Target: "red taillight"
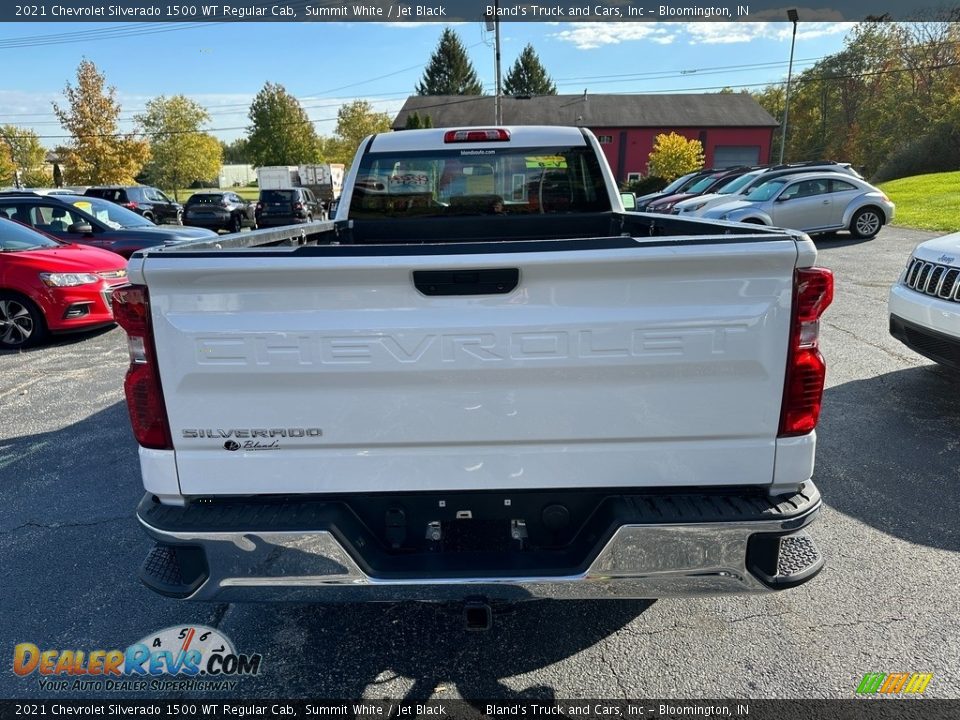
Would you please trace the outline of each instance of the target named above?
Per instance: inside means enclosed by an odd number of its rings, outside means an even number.
[[[137,209],[138,207],[137,203],[130,201],[132,202],[121,203],[121,206],[133,210]]]
[[[263,209],[263,203],[259,202],[258,202],[255,207],[255,210],[259,210],[258,211]]]
[[[149,314],[149,299],[147,288],[141,285],[133,285],[113,290],[112,299],[114,318],[127,333],[130,364],[124,382],[124,387],[133,431],[136,439],[141,446],[157,449],[172,449],[169,425],[158,372],[156,365],[152,329]]]
[[[819,335],[819,318],[832,301],[834,283],[832,271],[821,268],[805,268],[795,270],[790,342],[779,431],[778,436],[785,437],[806,434],[814,430],[817,424],[821,408],[826,366],[818,347]]]
[[[301,210],[303,209],[303,205],[301,202],[298,202],[294,203],[293,208],[296,210]]]
[[[475,142],[487,142],[510,141],[510,133],[505,129],[500,128],[498,129],[464,130],[453,130],[447,131],[444,135],[444,143],[450,143]]]

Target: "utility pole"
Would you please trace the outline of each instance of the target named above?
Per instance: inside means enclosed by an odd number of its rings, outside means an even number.
[[[499,0],[495,0],[493,7],[494,11],[492,15],[488,13],[484,17],[486,31],[494,31],[495,69],[495,114],[494,123],[498,125],[502,124],[502,98],[501,75],[500,29],[499,12]]]
[[[785,93],[785,102],[779,163],[783,165],[787,134],[787,127],[788,121],[793,60],[798,18],[798,13],[796,9],[791,9],[787,11],[788,18],[793,24],[793,29],[787,83]]]
[[[499,0],[495,0],[494,6],[495,10],[494,20],[495,42],[495,71],[496,85],[495,108],[495,124],[499,126],[503,123],[502,114],[502,97],[501,74],[500,22],[499,17]]]

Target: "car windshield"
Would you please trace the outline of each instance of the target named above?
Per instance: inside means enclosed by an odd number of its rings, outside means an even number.
[[[749,184],[761,174],[759,173],[748,173],[732,180],[724,184],[721,188],[716,191],[719,194],[731,194],[735,193]]]
[[[0,208],[0,252],[12,252],[61,247],[61,243],[53,240],[21,224],[5,218],[3,211]]]
[[[684,192],[694,194],[703,192],[709,188],[712,185],[717,182],[718,177],[711,175],[703,178],[684,190]]]
[[[589,147],[557,147],[476,149],[463,146],[458,148],[418,152],[372,153],[365,156],[358,170],[350,205],[353,218],[383,219],[388,218],[447,217],[477,215],[519,215],[610,211],[611,205],[597,158]]]
[[[758,186],[749,192],[744,198],[749,201],[764,201],[769,200],[782,189],[787,180],[783,179],[774,179],[766,182]]]
[[[84,194],[85,196],[102,198],[114,202],[126,202],[127,198],[125,190],[117,188],[89,188]]]
[[[193,194],[186,202],[187,205],[199,204],[216,205],[220,204],[223,197],[221,194],[202,193],[204,194]]]
[[[676,192],[696,176],[696,173],[689,173],[676,179],[661,190],[660,193],[671,194]]]
[[[292,203],[294,194],[292,190],[263,190],[260,194],[260,201],[266,203]]]
[[[152,227],[153,223],[134,212],[111,202],[89,196],[85,196],[81,198],[71,199],[64,198],[64,202],[68,202],[75,207],[91,215],[96,219],[114,229],[145,227]]]

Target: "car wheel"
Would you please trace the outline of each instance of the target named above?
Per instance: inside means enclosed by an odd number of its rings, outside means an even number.
[[[143,214],[144,219],[145,219],[151,222],[155,222],[154,217],[151,213],[148,212]]]
[[[229,229],[230,233],[237,233],[241,232],[242,228],[242,218],[238,215],[233,215]]]
[[[883,223],[882,218],[879,211],[871,207],[866,207],[856,212],[853,217],[849,228],[853,237],[860,239],[869,239],[875,237],[878,233]]]
[[[7,349],[16,349],[32,345],[43,339],[47,332],[45,323],[40,312],[32,302],[18,295],[11,293],[0,293],[0,348]]]
[[[312,214],[308,214],[307,218],[307,222],[310,223],[314,222],[313,221],[313,216]]]
[[[178,211],[176,215],[175,221],[177,225],[181,225],[181,227],[184,223],[184,215],[182,211]]]

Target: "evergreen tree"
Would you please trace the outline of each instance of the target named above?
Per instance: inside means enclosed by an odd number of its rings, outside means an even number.
[[[407,117],[405,125],[405,129],[419,129],[423,127],[421,118],[418,112],[416,111]]]
[[[482,86],[459,38],[453,30],[446,28],[443,32],[437,48],[432,55],[424,73],[422,81],[417,84],[415,91],[417,95],[483,95]]]
[[[504,95],[516,96],[557,95],[556,86],[547,73],[534,49],[531,44],[527,44],[506,76],[503,85]]]

